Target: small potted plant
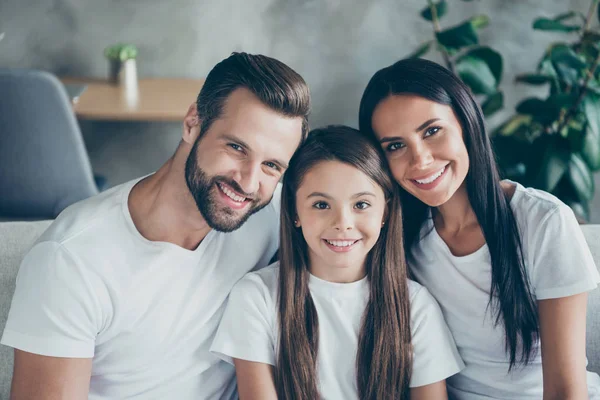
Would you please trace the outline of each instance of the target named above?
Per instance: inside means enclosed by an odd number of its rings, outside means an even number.
[[[109,79],[112,83],[125,86],[126,87],[135,87],[137,84],[137,76],[136,59],[138,51],[134,45],[130,44],[125,44],[119,43],[106,47],[104,51],[105,56],[109,62]]]

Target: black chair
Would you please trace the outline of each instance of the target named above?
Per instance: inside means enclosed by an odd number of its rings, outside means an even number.
[[[98,188],[95,182],[89,159],[73,109],[64,87],[56,77],[46,72],[20,69],[0,69],[0,216],[11,218],[54,218],[67,206],[98,193]]]

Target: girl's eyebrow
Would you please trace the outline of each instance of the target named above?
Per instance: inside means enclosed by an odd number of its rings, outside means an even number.
[[[307,196],[307,198],[316,197],[323,197],[328,199],[332,199],[333,198],[329,195],[325,193],[321,192],[314,192]],[[368,191],[362,191],[364,192],[360,192],[353,195],[352,198],[355,198],[363,196],[370,196],[375,197],[377,196],[373,193]]]
[[[332,197],[322,192],[313,192],[307,196],[307,198],[316,197],[322,197],[326,198],[331,199]]]

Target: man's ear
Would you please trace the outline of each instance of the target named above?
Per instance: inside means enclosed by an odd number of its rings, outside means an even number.
[[[196,103],[192,103],[189,108],[184,118],[183,125],[183,129],[182,140],[189,144],[193,145],[197,138],[200,132],[200,128],[201,124],[198,115],[197,110]]]

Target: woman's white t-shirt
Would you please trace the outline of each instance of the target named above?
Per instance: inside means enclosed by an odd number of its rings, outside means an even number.
[[[499,399],[541,399],[543,395],[541,352],[539,340],[534,347],[537,354],[527,366],[518,365],[509,373],[509,359],[505,351],[504,327],[501,323],[495,326],[492,308],[488,306],[491,283],[491,261],[487,244],[468,256],[457,257],[453,254],[434,228],[432,220],[428,219],[422,232],[425,237],[413,247],[409,264],[415,279],[427,288],[439,304],[467,368],[447,381],[450,397],[462,400]],[[571,209],[553,196],[545,192],[523,186],[515,182],[516,190],[510,202],[516,219],[521,237],[527,274],[536,300],[565,297],[589,291],[597,287],[600,278],[585,239]],[[587,381],[590,398],[600,398],[600,379],[597,374],[588,372]]]
[[[344,284],[328,282],[310,275],[309,287],[319,319],[319,345],[317,367],[321,399],[358,399],[355,365],[361,321],[369,296],[369,284],[367,278],[351,283]],[[215,338],[211,350],[231,364],[233,358],[276,365],[276,351],[279,338],[277,309],[279,262],[266,268],[247,274],[234,288],[230,295],[228,304]],[[426,289],[415,282],[409,281],[413,354],[413,371],[409,386],[416,387],[437,382],[457,373],[464,367],[438,305]]]

